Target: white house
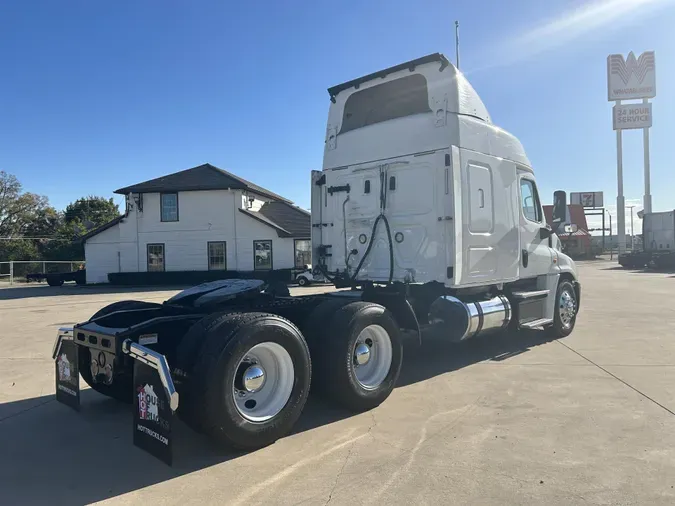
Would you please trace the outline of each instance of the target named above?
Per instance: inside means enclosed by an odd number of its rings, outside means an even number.
[[[126,211],[124,215],[84,235],[87,283],[107,283],[109,273],[132,273],[152,271],[269,271],[294,268],[311,263],[310,214],[286,199],[250,182],[209,164],[195,167],[114,191],[126,196]]]

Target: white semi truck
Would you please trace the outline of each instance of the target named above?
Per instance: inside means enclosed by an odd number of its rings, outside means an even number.
[[[134,405],[134,443],[170,463],[171,459],[171,425],[175,411],[191,426],[225,445],[250,450],[266,446],[289,432],[303,409],[310,388],[357,412],[374,408],[391,395],[402,365],[404,332],[423,340],[427,331],[453,342],[508,329],[544,329],[561,338],[573,331],[580,302],[580,286],[574,262],[562,252],[554,230],[545,223],[533,169],[518,139],[492,124],[485,105],[463,75],[442,54],[432,54],[328,89],[330,100],[323,169],[311,173],[312,244],[314,267],[341,290],[330,294],[290,297],[287,288],[257,280],[226,280],[206,283],[182,292],[161,304],[126,300],[103,308],[86,322],[60,330],[55,345],[57,399],[79,409],[79,373],[94,390]],[[566,193],[556,192],[553,227],[565,220]]]

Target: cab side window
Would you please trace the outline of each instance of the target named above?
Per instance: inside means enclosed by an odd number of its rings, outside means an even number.
[[[542,219],[541,208],[537,190],[534,181],[527,179],[521,179],[520,185],[521,193],[521,203],[524,217],[530,221],[541,223]]]

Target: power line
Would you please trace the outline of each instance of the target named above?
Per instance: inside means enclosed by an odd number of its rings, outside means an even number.
[[[45,240],[68,241],[72,241],[77,238],[71,239],[62,238],[54,237],[44,237],[24,236],[20,236],[18,237],[0,237],[0,241],[23,240]]]

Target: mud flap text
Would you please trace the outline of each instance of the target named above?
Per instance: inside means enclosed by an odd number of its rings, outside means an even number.
[[[172,452],[171,429],[173,418],[173,413],[169,404],[168,399],[158,373],[155,369],[139,361],[134,361],[134,393],[133,440],[134,444],[167,464],[172,466]]]

